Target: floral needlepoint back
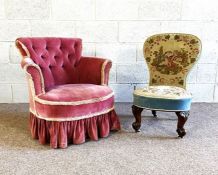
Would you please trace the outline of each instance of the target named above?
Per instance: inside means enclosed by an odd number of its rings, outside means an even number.
[[[188,73],[198,59],[201,48],[201,42],[196,36],[188,34],[160,34],[149,37],[145,42],[144,45],[144,56],[149,68],[150,74],[150,85],[166,85],[177,86],[185,88],[186,84],[186,77]]]

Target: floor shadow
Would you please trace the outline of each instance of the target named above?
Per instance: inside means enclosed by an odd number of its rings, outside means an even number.
[[[172,140],[181,139],[174,133],[175,134],[171,133],[173,135],[158,135],[160,134],[156,135],[158,134],[151,135],[149,132],[149,134],[145,134],[147,133],[141,131],[139,132],[135,132],[134,130],[130,130],[122,129],[120,133],[118,133],[122,135],[129,134],[132,136],[135,136],[137,139],[140,138],[144,140]]]

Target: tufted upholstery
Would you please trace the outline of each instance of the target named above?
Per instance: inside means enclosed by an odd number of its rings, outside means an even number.
[[[23,55],[32,59],[34,63],[38,65],[42,72],[44,79],[45,87],[46,91],[49,87],[56,85],[73,83],[78,82],[77,78],[75,74],[75,68],[80,60],[81,56],[82,40],[76,38],[72,39],[64,38],[17,38],[17,46],[23,49],[22,51]],[[25,46],[25,50],[20,46]]]
[[[119,120],[114,109],[114,95],[112,90],[107,86],[109,78],[109,71],[112,65],[111,61],[106,59],[86,57],[81,56],[82,40],[78,38],[47,38],[17,38],[16,45],[23,57],[21,64],[22,68],[26,71],[29,88],[30,114],[30,127],[33,138],[39,139],[41,145],[50,142],[51,148],[66,148],[68,143],[72,143],[79,144],[85,142],[86,136],[93,140],[97,140],[98,136],[103,137],[107,137],[110,130],[120,130],[120,125]]]

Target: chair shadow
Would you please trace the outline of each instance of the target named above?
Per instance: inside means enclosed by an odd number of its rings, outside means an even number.
[[[142,118],[142,123],[145,121],[151,120],[158,121],[175,121],[179,120],[176,118],[172,118],[172,116],[168,117],[164,117],[160,116],[162,117],[159,116],[155,117],[151,115],[143,115]],[[133,115],[129,115],[121,114],[122,115],[118,115],[121,121],[125,119],[127,120],[128,119],[133,122],[134,120],[135,122],[135,119]]]
[[[29,113],[27,112],[15,112],[11,111],[13,112],[1,112],[0,115],[0,147],[6,147],[10,149],[19,149],[46,150],[50,150],[50,148],[49,144],[43,145],[39,144],[38,140],[36,140],[32,139],[29,128]],[[131,115],[119,115],[121,122],[122,127],[121,131],[117,133],[118,134],[124,134],[128,133],[133,134],[137,134],[132,128],[131,126],[133,121],[134,121],[134,117]],[[169,136],[153,135],[155,136],[150,135],[140,134],[140,137],[147,139],[165,140],[174,139],[178,137]],[[165,121],[173,121],[177,119],[167,118],[155,118],[152,116],[142,116],[143,120],[142,122],[145,121],[150,122]],[[111,135],[116,135],[116,132],[114,134],[112,131]]]
[[[176,132],[172,131],[170,131],[162,126],[161,123],[161,122],[170,121],[175,121],[175,126],[176,128],[176,124],[177,118],[165,117],[155,117],[151,115],[143,115],[142,118],[142,123],[141,130],[139,133],[135,132],[133,128],[132,127],[132,122],[136,121],[135,120],[134,116],[130,115],[119,115],[121,121],[122,127],[121,134],[123,133],[136,134],[140,134],[140,137],[142,137],[147,140],[149,139],[156,140],[171,140],[178,139],[178,136],[176,136]],[[156,125],[154,126],[157,127],[161,130],[166,134],[170,136],[162,135],[155,135],[147,134],[144,132],[143,131],[143,124],[145,124],[146,122],[146,125],[152,128],[152,125]],[[149,130],[148,127],[147,130]],[[157,123],[158,122],[160,123]]]

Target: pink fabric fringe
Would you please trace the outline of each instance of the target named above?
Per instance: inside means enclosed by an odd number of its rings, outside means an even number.
[[[35,139],[39,139],[40,144],[43,144],[50,143],[51,148],[65,148],[70,144],[79,144],[84,143],[87,139],[94,140],[98,140],[98,137],[107,137],[109,134],[111,130],[120,130],[120,124],[118,116],[117,116],[115,111],[114,110],[110,112],[109,113],[85,119],[78,120],[74,121],[65,121],[61,122],[55,121],[45,121],[47,120],[37,118],[34,114],[30,113],[30,128],[32,136]]]

